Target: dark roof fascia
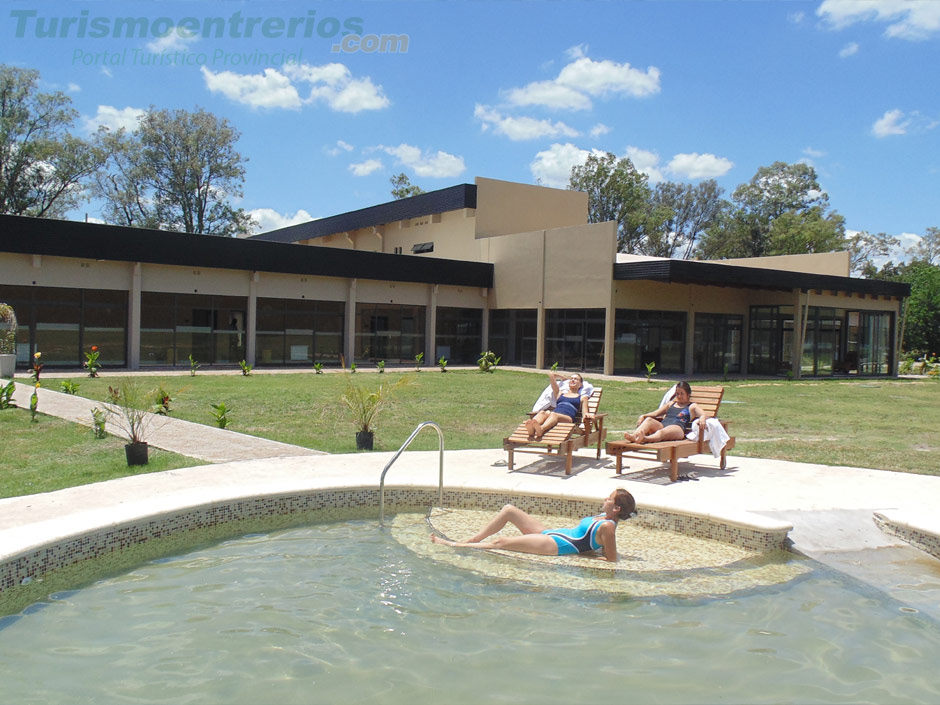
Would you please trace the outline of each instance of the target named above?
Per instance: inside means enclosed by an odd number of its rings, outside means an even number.
[[[792,290],[798,288],[805,291],[812,289],[848,292],[903,298],[910,295],[911,287],[906,283],[816,274],[684,260],[652,260],[645,262],[614,263],[614,281],[649,280],[664,282],[779,290]]]
[[[430,192],[312,221],[255,235],[247,239],[278,242],[295,242],[342,232],[350,232],[360,229],[403,220],[468,208],[476,208],[477,194],[477,186],[469,184],[462,184]]]
[[[401,255],[200,235],[116,226],[5,215],[0,215],[0,252],[68,257],[88,259],[293,274],[493,288],[494,271],[493,264],[407,255]]]

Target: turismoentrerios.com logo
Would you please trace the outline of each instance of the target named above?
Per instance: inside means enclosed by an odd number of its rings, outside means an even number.
[[[184,40],[203,39],[335,39],[331,52],[404,53],[408,51],[409,38],[408,34],[364,34],[364,19],[360,17],[318,17],[314,9],[301,16],[246,16],[239,10],[227,16],[201,17],[189,16],[176,18],[164,16],[152,18],[136,16],[94,16],[86,9],[73,16],[43,15],[32,9],[13,9],[8,15],[15,21],[14,36],[19,39],[155,39],[176,36]]]

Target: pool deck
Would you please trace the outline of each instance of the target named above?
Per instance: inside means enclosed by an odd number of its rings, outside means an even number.
[[[632,491],[640,505],[716,517],[727,522],[789,528],[794,549],[873,584],[901,580],[883,565],[915,562],[935,584],[940,584],[940,565],[935,548],[940,529],[936,506],[940,491],[940,477],[732,456],[723,471],[711,456],[695,456],[679,468],[689,479],[670,484],[667,468],[650,461],[624,457],[624,475],[616,475],[612,458],[585,449],[576,454],[572,475],[564,476],[564,462],[555,456],[517,455],[516,470],[508,472],[504,450],[445,451],[444,484],[446,489],[490,490],[511,493],[601,499],[619,486]],[[331,455],[174,419],[161,419],[159,433],[150,439],[152,444],[193,457],[225,462],[129,477],[42,494],[0,499],[0,560],[58,539],[187,507],[211,505],[243,497],[287,495],[334,487],[377,488],[382,470],[394,454],[389,452]],[[438,487],[438,452],[408,450],[388,473],[386,484],[397,487]],[[46,413],[90,425],[90,401],[41,388],[40,408]],[[17,403],[28,406],[29,385],[17,382]],[[911,533],[927,537],[926,553],[911,548]],[[940,615],[940,595],[931,594],[932,613]]]

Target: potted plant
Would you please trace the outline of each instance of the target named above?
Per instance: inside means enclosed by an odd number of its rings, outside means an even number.
[[[12,306],[0,302],[0,378],[12,379],[15,372],[17,320]]]
[[[119,429],[129,442],[125,447],[126,459],[129,466],[148,464],[149,447],[146,439],[150,432],[154,416],[150,411],[154,391],[145,391],[138,380],[126,379],[116,388],[109,386],[109,400],[111,404],[107,410],[108,420]]]
[[[387,377],[383,377],[375,389],[368,388],[365,383],[359,384],[352,381],[351,375],[347,375],[345,391],[340,398],[341,404],[347,409],[350,419],[357,428],[356,439],[357,450],[372,450],[374,442],[374,431],[376,418],[380,411],[390,403],[395,390],[409,382],[408,378],[403,377],[393,383]]]

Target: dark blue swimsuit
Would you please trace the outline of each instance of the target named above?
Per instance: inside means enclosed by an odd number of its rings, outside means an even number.
[[[680,426],[685,434],[691,429],[691,419],[690,406],[682,407],[677,407],[674,403],[668,409],[662,422],[663,428],[672,425]]]
[[[557,413],[568,416],[573,419],[578,415],[578,408],[577,403],[580,399],[580,397],[576,398],[569,397],[561,395],[558,399],[554,411]]]

